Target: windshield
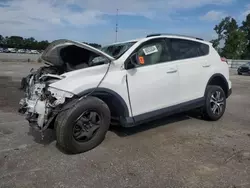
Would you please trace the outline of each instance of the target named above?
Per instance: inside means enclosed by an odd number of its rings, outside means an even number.
[[[123,43],[111,45],[105,46],[101,48],[102,51],[115,58],[116,59],[117,59],[123,55],[127,50],[133,46],[136,42],[126,42],[128,43]]]

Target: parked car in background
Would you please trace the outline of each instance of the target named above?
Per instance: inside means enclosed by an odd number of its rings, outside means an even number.
[[[25,53],[30,54],[31,54],[31,50],[27,49],[26,49]]]
[[[246,74],[250,74],[250,62],[247,63],[242,65],[237,69],[238,75],[241,75],[245,73]]]
[[[6,48],[4,48],[3,51],[3,53],[9,53],[8,49]]]
[[[36,50],[31,50],[31,54],[38,54],[40,53]]]
[[[17,52],[15,48],[8,48],[8,53],[16,53]]]
[[[16,52],[19,53],[25,53],[25,50],[24,49],[20,49]]]

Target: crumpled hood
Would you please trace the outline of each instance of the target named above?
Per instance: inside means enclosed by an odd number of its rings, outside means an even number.
[[[60,56],[60,50],[68,46],[73,45],[84,49],[95,53],[99,55],[107,58],[108,60],[112,61],[115,59],[106,53],[98,49],[84,43],[82,43],[65,39],[59,39],[61,40],[56,40],[51,43],[44,51],[38,60],[39,62],[43,61],[47,64],[56,66],[60,67],[60,66],[64,65],[64,63]]]

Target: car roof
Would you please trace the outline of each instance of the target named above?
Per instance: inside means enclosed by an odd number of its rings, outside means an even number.
[[[149,39],[150,38],[159,38],[163,37],[170,38],[177,38],[191,40],[203,43],[210,45],[211,45],[211,43],[202,39],[198,37],[188,36],[189,35],[173,34],[166,34],[162,33],[164,34],[152,34],[145,36],[147,37],[135,39],[124,41],[113,43],[106,45],[104,46],[109,46],[118,44],[122,44],[132,42],[145,41]]]
[[[164,34],[153,34],[147,35],[146,39],[147,38],[158,38],[162,37],[173,38],[185,39],[199,42],[204,43],[210,45],[211,45],[211,43],[202,39],[199,37],[195,37],[186,35],[176,34],[166,34],[162,33]]]
[[[109,46],[114,45],[128,43],[133,42],[137,42],[143,38],[139,38],[141,39],[135,39],[124,41],[113,43],[106,45],[104,46]]]

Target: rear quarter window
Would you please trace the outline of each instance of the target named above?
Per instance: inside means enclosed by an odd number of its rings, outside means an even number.
[[[209,54],[209,46],[206,44],[194,41],[182,39],[170,39],[170,43],[172,51],[172,54],[173,60],[178,60],[192,58],[204,56]]]

